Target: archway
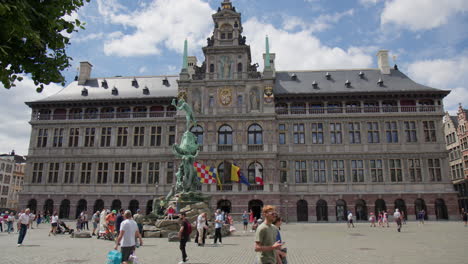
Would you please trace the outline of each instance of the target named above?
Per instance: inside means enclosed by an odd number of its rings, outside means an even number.
[[[31,212],[36,212],[37,208],[37,200],[35,199],[31,199],[28,201],[27,208],[29,208]]]
[[[302,221],[307,222],[308,220],[308,204],[306,200],[299,200],[297,203],[297,221],[300,222]]]
[[[99,199],[95,201],[93,209],[93,213],[97,212],[98,211],[102,211],[104,208],[104,201],[101,199]]]
[[[318,201],[316,205],[316,211],[317,221],[328,221],[328,208],[327,203],[326,201],[321,199],[321,200]]]
[[[67,199],[65,199],[61,201],[59,212],[59,217],[60,219],[69,218],[70,210],[70,201]]]
[[[136,200],[131,200],[129,204],[129,208],[128,208],[132,213],[132,215],[136,213],[136,212],[139,208],[139,202]]]
[[[116,210],[117,212],[122,208],[121,203],[121,201],[117,199],[112,201],[111,210]]]
[[[263,202],[260,200],[250,200],[248,204],[248,209],[249,211],[252,210],[254,217],[258,219],[259,218],[261,217],[261,211],[263,207]]]
[[[87,210],[87,201],[83,199],[80,199],[77,206],[75,219],[79,217],[80,213]]]
[[[217,204],[217,209],[221,209],[220,210],[225,212],[227,213],[231,213],[231,202],[228,200],[219,200]]]
[[[357,220],[363,221],[367,221],[367,207],[365,201],[361,199],[360,199],[356,201],[355,209],[356,219]]]
[[[407,219],[407,208],[405,203],[404,200],[400,199],[396,199],[398,200],[395,200],[395,209],[399,209],[399,211],[403,213],[404,217],[404,219]]]
[[[44,204],[43,209],[43,214],[45,215],[49,214],[52,215],[54,211],[54,203],[52,199],[47,199]]]
[[[436,219],[439,220],[448,220],[448,215],[447,208],[445,204],[444,200],[439,198],[440,199],[436,199],[435,204],[435,209]]]
[[[147,201],[146,210],[146,215],[148,215],[152,212],[153,208],[153,200],[149,200]],[[155,214],[157,213],[156,211]]]
[[[337,221],[346,221],[347,217],[347,209],[346,202],[343,200],[341,199],[336,202],[336,217]]]
[[[426,220],[428,219],[427,214],[427,208],[424,200],[420,198],[419,198],[415,200],[415,211],[416,219],[418,219],[418,213],[424,210],[424,219]]]
[[[383,211],[386,211],[387,209],[385,201],[382,199],[377,199],[375,202],[375,214],[377,217],[379,213]]]

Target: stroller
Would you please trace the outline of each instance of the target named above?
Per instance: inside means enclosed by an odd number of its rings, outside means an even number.
[[[97,239],[100,239],[101,237],[105,240],[109,240],[113,241],[115,240],[115,236],[113,232],[111,232],[111,231],[107,225],[104,225],[105,229],[106,230],[102,231],[101,230],[98,232]]]
[[[63,221],[59,220],[59,223],[57,227],[56,233],[59,234],[65,234],[67,233],[71,235],[72,233],[73,235],[74,229],[70,229]]]

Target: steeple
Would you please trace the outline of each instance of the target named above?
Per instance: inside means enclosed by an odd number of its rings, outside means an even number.
[[[271,61],[270,56],[269,47],[269,43],[268,34],[265,39],[266,52],[265,65],[265,70],[270,70],[271,68],[270,59]]]
[[[180,75],[180,80],[187,80],[191,77],[190,76],[188,72],[188,48],[187,39],[185,39],[184,44],[184,45],[183,63]]]

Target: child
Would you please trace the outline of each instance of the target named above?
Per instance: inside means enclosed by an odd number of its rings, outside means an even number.
[[[371,212],[370,215],[369,220],[371,224],[370,226],[372,227],[376,227],[375,221],[375,217],[374,213]]]

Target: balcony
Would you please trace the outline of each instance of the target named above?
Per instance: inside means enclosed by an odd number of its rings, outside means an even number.
[[[329,107],[315,108],[317,107],[306,109],[308,108],[295,108],[277,107],[275,110],[276,114],[281,115],[314,115],[331,114],[344,113],[351,114],[374,113],[382,113],[405,112],[415,112],[419,113],[436,112],[440,112],[443,110],[442,106],[427,106],[375,106],[353,107],[339,107],[333,106]]]
[[[248,145],[248,151],[256,152],[257,151],[263,151],[264,147],[263,148],[263,144],[258,144],[260,145]]]
[[[263,191],[264,189],[264,185],[252,185],[248,186],[248,191]]]
[[[216,189],[217,191],[228,192],[232,192],[233,188],[233,185],[231,184],[222,184],[221,189],[219,185],[216,185]]]
[[[231,151],[233,150],[233,146],[231,145],[217,145],[217,151]]]

